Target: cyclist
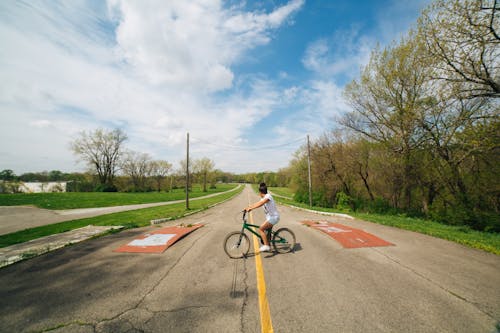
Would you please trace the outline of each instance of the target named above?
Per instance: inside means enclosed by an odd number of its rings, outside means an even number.
[[[280,216],[278,211],[274,200],[268,192],[267,187],[265,183],[260,183],[259,189],[259,193],[261,200],[249,206],[245,210],[248,212],[256,208],[263,206],[265,211],[266,217],[266,221],[260,226],[259,231],[260,234],[264,243],[264,245],[260,247],[259,252],[266,252],[270,251],[269,241],[266,234],[266,230],[270,229],[279,222]]]

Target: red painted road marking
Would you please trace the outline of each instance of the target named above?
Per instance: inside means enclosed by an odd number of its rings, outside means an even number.
[[[323,221],[303,221],[302,223],[325,233],[340,243],[343,247],[348,248],[372,247],[387,246],[392,246],[393,244],[375,236],[362,230],[349,227],[341,224]]]
[[[190,227],[176,226],[163,228],[143,235],[140,237],[127,244],[113,251],[116,252],[148,253],[161,253],[180,239],[197,229],[203,226],[202,224],[197,224]]]

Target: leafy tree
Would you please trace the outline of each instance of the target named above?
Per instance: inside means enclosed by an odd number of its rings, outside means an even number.
[[[58,170],[53,170],[49,172],[48,176],[48,180],[51,181],[60,181],[65,179],[65,177],[64,173]]]
[[[393,167],[402,167],[402,189],[404,193],[406,208],[411,205],[411,193],[414,186],[413,177],[414,171],[412,157],[413,152],[424,144],[425,139],[419,126],[420,115],[426,112],[428,105],[423,102],[432,87],[429,85],[430,73],[424,61],[425,50],[416,35],[412,33],[407,37],[402,39],[400,43],[386,48],[382,51],[375,49],[372,53],[369,64],[364,69],[359,80],[355,80],[346,86],[345,95],[353,110],[345,115],[341,120],[342,125],[370,139],[385,145],[395,154],[401,157],[399,164]]]
[[[481,7],[481,2],[477,0],[437,0],[424,11],[419,21],[418,29],[420,34],[425,42],[429,57],[435,59],[434,66],[436,72],[435,78],[446,81],[456,94],[460,94],[464,98],[487,97],[500,97],[500,22],[496,14],[499,5],[496,0],[490,9]]]
[[[6,181],[11,181],[16,179],[16,176],[12,169],[5,169],[0,172],[0,179]]]

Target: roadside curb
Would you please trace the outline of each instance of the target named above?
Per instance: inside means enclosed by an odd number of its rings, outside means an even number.
[[[123,226],[100,226],[88,225],[88,226],[72,230],[62,233],[46,236],[26,242],[17,244],[2,248],[0,248],[0,268],[10,265],[17,262],[35,257],[51,251],[95,237],[99,236],[114,230],[118,230],[123,228]]]
[[[289,207],[294,209],[312,213],[315,213],[321,215],[329,216],[333,216],[350,219],[355,219],[355,218],[347,214],[337,213],[326,212],[309,209],[304,208],[296,206],[289,204],[278,202],[278,204]],[[277,197],[279,197],[287,199],[291,199],[290,198],[285,196],[279,195],[276,194],[271,191],[272,195]]]
[[[325,212],[308,209],[296,206],[293,205],[280,203],[282,205],[295,209],[312,213],[315,213],[321,215],[329,216],[333,216],[350,219],[354,219],[355,218],[347,214],[337,213]]]

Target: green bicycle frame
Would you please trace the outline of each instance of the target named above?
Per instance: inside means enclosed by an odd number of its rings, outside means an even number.
[[[247,223],[246,214],[246,212],[244,212],[243,217],[243,224],[241,232],[242,233],[246,230],[247,230],[258,237],[261,241],[263,241],[261,235],[252,228],[258,229],[261,227],[260,226],[252,224]],[[279,240],[272,240],[271,234],[272,235],[273,233],[272,228],[267,230],[266,229],[266,233],[270,244],[273,243],[284,243],[287,241],[286,240],[282,238]]]

